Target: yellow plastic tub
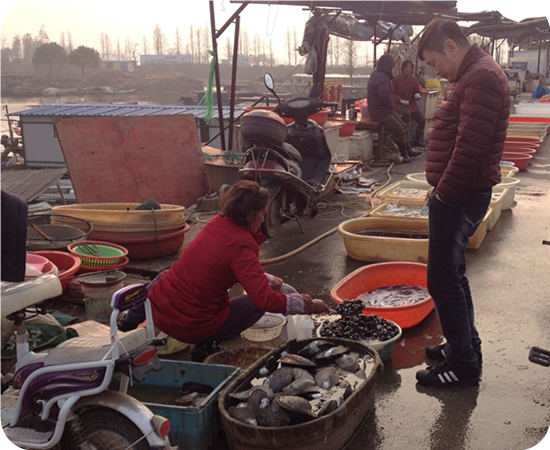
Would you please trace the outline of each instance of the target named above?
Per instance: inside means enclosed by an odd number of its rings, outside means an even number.
[[[488,224],[488,230],[491,230],[493,228],[500,217],[502,209],[504,199],[507,195],[508,189],[507,187],[495,186],[492,191],[492,199],[490,205],[492,207],[493,211],[492,215],[489,219]]]
[[[424,172],[420,173],[416,173],[408,174],[405,176],[405,180],[418,182],[422,182],[426,183],[427,182],[426,177],[426,173]]]
[[[353,219],[343,222],[338,228],[338,232],[343,238],[346,251],[350,257],[361,261],[376,262],[401,261],[426,263],[428,256],[428,220],[418,220],[376,217],[366,217],[364,218]],[[406,230],[416,234],[423,234],[427,237],[421,239],[374,236],[366,236],[357,233],[362,231],[375,230],[399,231]]]
[[[478,249],[486,236],[488,228],[489,221],[493,213],[493,207],[489,206],[488,210],[483,220],[472,237],[471,237],[469,242],[468,249]]]
[[[419,201],[424,201],[427,191],[432,187],[426,182],[403,180],[394,183],[379,191],[376,197],[385,202],[389,202],[398,200]]]
[[[498,184],[497,187],[504,187],[508,189],[505,195],[503,196],[501,208],[503,211],[510,209],[513,204],[515,198],[516,188],[520,181],[521,180],[511,177],[507,178],[503,177],[501,183]]]

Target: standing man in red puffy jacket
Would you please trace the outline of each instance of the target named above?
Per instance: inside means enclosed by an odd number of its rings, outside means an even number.
[[[491,199],[492,187],[501,181],[500,162],[507,130],[510,110],[510,95],[507,78],[493,58],[476,45],[471,45],[454,21],[438,19],[428,24],[419,43],[418,50],[419,57],[435,69],[436,74],[447,79],[451,84],[446,89],[444,101],[436,112],[427,148],[426,178],[432,187],[428,193],[426,201],[429,206],[429,247],[427,277],[429,288],[447,343],[437,346],[427,346],[426,355],[439,363],[416,373],[417,382],[427,386],[448,387],[478,384],[480,378],[481,360],[481,340],[474,324],[474,309],[466,271],[465,251],[471,237],[487,212]]]

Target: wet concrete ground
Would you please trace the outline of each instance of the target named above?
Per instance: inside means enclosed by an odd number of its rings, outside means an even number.
[[[546,139],[528,169],[515,175],[522,181],[517,188],[516,203],[509,211],[504,211],[494,228],[489,232],[478,250],[467,250],[467,273],[473,293],[477,326],[483,341],[483,373],[479,387],[456,388],[449,390],[422,387],[416,384],[415,373],[426,366],[424,346],[442,343],[442,334],[435,310],[415,328],[404,331],[378,382],[374,409],[348,448],[352,450],[453,449],[475,449],[494,450],[531,448],[541,441],[548,431],[550,420],[550,369],[528,362],[528,355],[531,345],[550,349],[550,246],[542,245],[542,240],[550,240],[550,139]],[[342,239],[336,232],[307,250],[283,262],[265,266],[266,271],[282,278],[302,292],[324,300],[334,307],[329,294],[331,287],[349,273],[367,263],[354,260],[347,256]],[[262,246],[260,258],[269,258],[286,253],[341,223],[346,218],[337,213],[332,221],[301,219],[306,232],[301,235],[295,222],[284,223],[278,236]],[[424,172],[425,156],[419,156],[410,164],[395,165],[391,172],[392,182],[402,179],[406,173]],[[383,182],[387,180],[384,168],[375,173],[365,175]],[[343,213],[357,217],[364,211],[345,209]],[[545,443],[550,449],[550,435]],[[328,200],[341,200],[340,196]]]

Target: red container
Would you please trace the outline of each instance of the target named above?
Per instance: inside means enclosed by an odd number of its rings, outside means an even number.
[[[345,137],[350,136],[354,133],[357,123],[358,122],[352,121],[348,121],[350,122],[345,122],[339,129],[339,136],[341,137]]]
[[[46,258],[54,264],[59,269],[58,277],[61,281],[63,290],[64,293],[68,287],[70,280],[66,279],[75,275],[81,266],[81,262],[80,258],[69,253],[58,251],[35,251],[34,254],[39,255]]]
[[[528,144],[528,146],[535,148],[536,146],[537,150],[539,148],[543,141],[540,139],[535,137],[525,136],[519,136],[515,137],[506,137],[505,141],[505,145],[511,143],[515,143]]]
[[[524,123],[546,123],[550,124],[550,117],[538,116],[510,116],[509,118],[509,122]],[[550,127],[547,132],[547,134],[550,134]]]
[[[528,147],[520,146],[515,146],[510,144],[510,145],[506,144],[504,148],[504,152],[509,153],[524,153],[534,155],[537,151],[536,149]]]
[[[359,295],[371,290],[386,286],[405,284],[411,286],[420,286],[427,287],[426,265],[420,263],[398,262],[389,262],[368,265],[360,268],[348,275],[334,286],[330,293],[332,300],[339,304],[346,300],[355,300]],[[366,307],[363,311],[364,315],[374,314],[397,323],[403,329],[412,327],[418,324],[431,312],[434,307],[432,299],[430,295],[426,299],[411,305],[392,307]]]
[[[502,161],[506,161],[513,162],[517,168],[521,171],[526,169],[530,162],[533,158],[533,155],[522,153],[517,153],[503,152],[501,159]]]
[[[148,260],[162,257],[157,248],[155,241],[155,237],[149,237],[147,238],[116,240],[110,240],[110,242],[121,245],[128,250],[128,258],[131,260]],[[190,230],[190,225],[186,224],[184,228],[173,233],[162,235],[157,237],[158,245],[162,254],[166,256],[171,255],[179,251],[183,244],[184,240],[184,235]]]

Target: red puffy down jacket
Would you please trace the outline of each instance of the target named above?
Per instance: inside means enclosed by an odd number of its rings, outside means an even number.
[[[477,45],[473,45],[468,51],[460,66],[456,81],[447,87],[444,100],[434,115],[434,124],[429,139],[427,150],[426,177],[429,184],[436,188],[436,193],[442,201],[452,204],[464,190],[478,190],[491,187],[501,182],[500,161],[506,136],[510,111],[510,95],[507,78],[494,59]]]

